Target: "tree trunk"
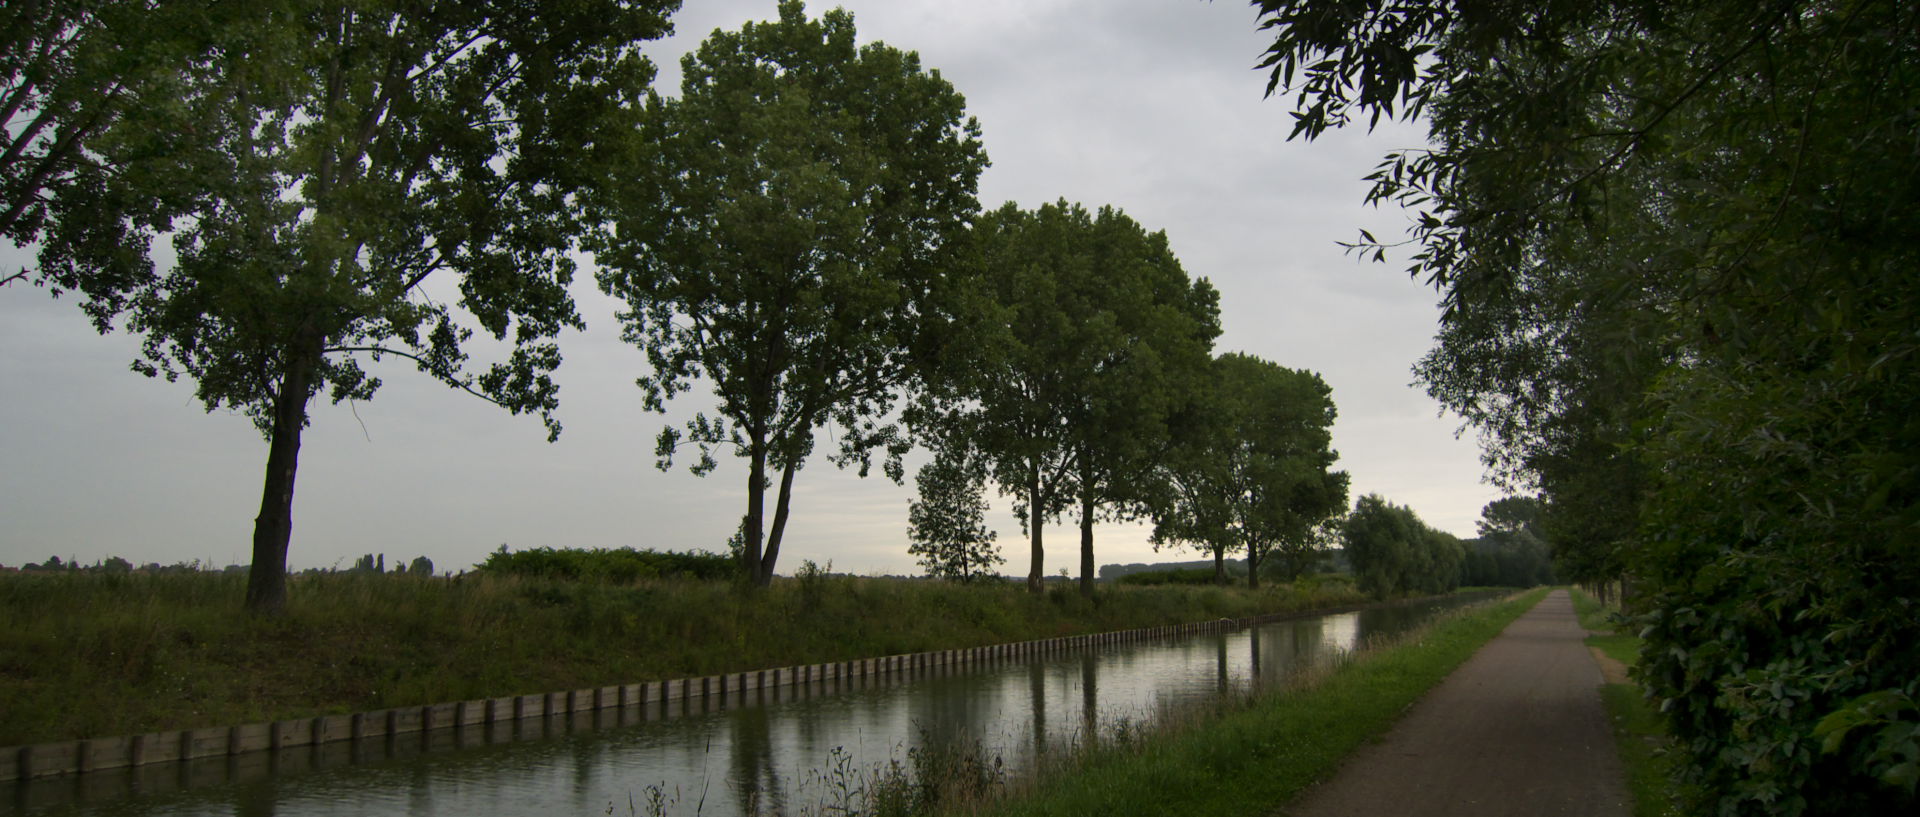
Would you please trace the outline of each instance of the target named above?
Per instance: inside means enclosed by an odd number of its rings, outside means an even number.
[[[763,587],[769,586],[773,577],[785,526],[788,519],[792,484],[797,467],[797,463],[784,464],[781,483],[777,496],[774,516],[756,578],[756,583]]]
[[[1038,466],[1031,468],[1028,485],[1029,527],[1031,554],[1030,571],[1028,579],[1028,589],[1031,593],[1038,594],[1044,591],[1043,583],[1044,569],[1042,533],[1041,528],[1043,517],[1041,487]]]
[[[1095,503],[1092,490],[1083,487],[1081,504],[1080,545],[1081,556],[1080,589],[1083,596],[1091,597],[1095,594],[1094,575],[1094,542],[1093,531]]]
[[[276,616],[284,614],[286,602],[286,568],[292,521],[291,516],[301,435],[306,421],[306,405],[312,393],[312,375],[314,364],[307,356],[294,353],[274,403],[267,464],[260,509],[255,521],[252,556],[244,609],[255,615]]]
[[[764,530],[763,506],[766,482],[765,475],[767,460],[764,433],[756,431],[750,437],[750,465],[748,477],[747,496],[748,507],[743,523],[744,532],[741,559],[742,577],[755,586],[760,586],[759,576]]]
[[[1224,586],[1228,584],[1228,580],[1224,570],[1224,553],[1225,549],[1223,545],[1215,545],[1212,549],[1214,557],[1215,567],[1215,585]]]
[[[1258,549],[1250,545],[1248,549],[1248,558],[1247,562],[1248,572],[1248,589],[1257,589],[1259,585],[1258,581],[1260,558],[1260,554]]]

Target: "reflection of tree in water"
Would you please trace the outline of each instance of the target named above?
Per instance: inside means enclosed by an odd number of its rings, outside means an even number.
[[[569,744],[572,766],[574,802],[574,811],[581,812],[592,809],[594,805],[588,793],[598,791],[595,781],[602,767],[602,759],[612,747],[612,742],[602,739],[593,739],[591,735],[576,734],[559,737]],[[572,716],[568,715],[548,721],[561,729]],[[431,813],[417,810],[412,812],[418,814]]]
[[[1092,650],[1082,654],[1081,664],[1082,718],[1084,731],[1090,741],[1097,735],[1099,710],[1097,688],[1097,656]]]
[[[428,762],[430,758],[422,756],[411,763],[411,783],[408,794],[409,814],[417,815],[434,814],[436,810],[433,805],[432,787],[439,764]],[[576,786],[576,798],[584,797],[587,789]]]
[[[755,705],[731,710],[728,717],[731,728],[729,751],[730,755],[729,782],[744,813],[782,813],[786,811],[785,788],[774,762],[771,706]]]
[[[1037,660],[1029,661],[1029,687],[1031,699],[1031,708],[1033,723],[1033,739],[1036,758],[1045,754],[1047,736],[1046,717],[1046,668],[1044,662]]]
[[[1321,620],[1316,618],[1268,624],[1255,629],[1250,636],[1254,646],[1255,675],[1263,682],[1283,680],[1290,675],[1323,660],[1332,650],[1332,646],[1324,642],[1325,634]]]
[[[964,742],[989,739],[995,725],[974,694],[975,686],[967,676],[961,675],[916,681],[916,694],[907,696],[913,733],[909,740],[918,739],[918,745],[932,749],[941,749],[960,746]]]
[[[1216,679],[1218,692],[1224,693],[1228,691],[1230,681],[1229,670],[1227,638],[1225,634],[1219,634],[1214,636],[1216,647]]]

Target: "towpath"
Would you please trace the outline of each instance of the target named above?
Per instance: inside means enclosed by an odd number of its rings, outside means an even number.
[[[1629,799],[1599,690],[1603,677],[1584,640],[1566,590],[1556,590],[1507,628],[1410,709],[1383,739],[1353,755],[1337,774],[1279,813],[1293,817],[1453,817],[1545,817],[1549,815],[1624,817],[1630,813]]]

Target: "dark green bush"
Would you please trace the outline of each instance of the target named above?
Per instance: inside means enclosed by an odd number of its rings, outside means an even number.
[[[1172,585],[1203,585],[1214,584],[1216,579],[1214,570],[1196,568],[1134,573],[1123,576],[1116,580],[1119,584],[1149,586]],[[1238,571],[1228,570],[1228,576],[1230,580],[1236,577],[1243,579],[1246,572],[1242,569]]]
[[[600,581],[616,583],[630,583],[641,579],[672,578],[709,581],[730,580],[738,574],[738,564],[731,556],[695,551],[688,552],[639,550],[629,547],[615,549],[535,548],[510,552],[503,546],[477,567],[481,573],[537,578]]]

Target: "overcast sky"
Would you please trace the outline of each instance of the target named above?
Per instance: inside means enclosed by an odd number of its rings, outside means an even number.
[[[1286,142],[1289,102],[1262,98],[1266,75],[1254,69],[1266,42],[1248,5],[1226,0],[848,0],[861,38],[915,51],[965,95],[992,163],[980,181],[979,200],[988,209],[1010,200],[1029,208],[1058,199],[1121,208],[1149,230],[1164,230],[1190,276],[1209,278],[1221,293],[1223,329],[1215,351],[1239,351],[1322,373],[1340,410],[1333,440],[1356,497],[1378,492],[1444,530],[1470,537],[1480,508],[1500,493],[1484,482],[1473,439],[1411,382],[1410,366],[1430,345],[1437,315],[1434,291],[1407,278],[1401,262],[1358,263],[1335,244],[1365,226],[1383,237],[1405,229],[1405,214],[1362,207],[1363,177],[1383,152],[1419,143],[1420,131],[1404,127],[1330,134],[1315,143]],[[467,568],[500,545],[722,549],[744,510],[745,464],[728,459],[709,477],[654,470],[651,442],[661,425],[714,405],[710,393],[683,394],[667,417],[644,413],[634,379],[645,373],[642,353],[619,342],[614,303],[594,289],[588,273],[574,291],[588,329],[562,336],[561,440],[550,445],[536,417],[517,417],[422,377],[401,361],[374,366],[387,383],[371,402],[334,406],[317,399],[301,453],[289,561],[294,568],[350,565],[360,553],[385,553],[389,562],[426,555],[443,571]],[[97,336],[71,300],[15,284],[0,295],[0,564],[122,556],[135,562],[246,563],[267,446],[244,416],[204,411],[189,384],[150,380],[128,370],[139,343],[129,335]],[[877,476],[863,480],[816,460],[799,474],[779,572],[789,573],[806,558],[854,573],[917,573],[904,539],[910,490]],[[651,45],[663,93],[678,94],[678,57],[715,29],[775,16],[775,0],[687,0],[673,38]],[[1155,553],[1140,525],[1100,525],[1095,536],[1100,564],[1198,558],[1189,551]],[[1028,552],[1004,498],[988,522],[1000,535],[1006,572],[1024,574]],[[1046,531],[1048,571],[1078,567],[1077,535],[1070,521]],[[7,270],[25,263],[22,251],[3,250]]]

